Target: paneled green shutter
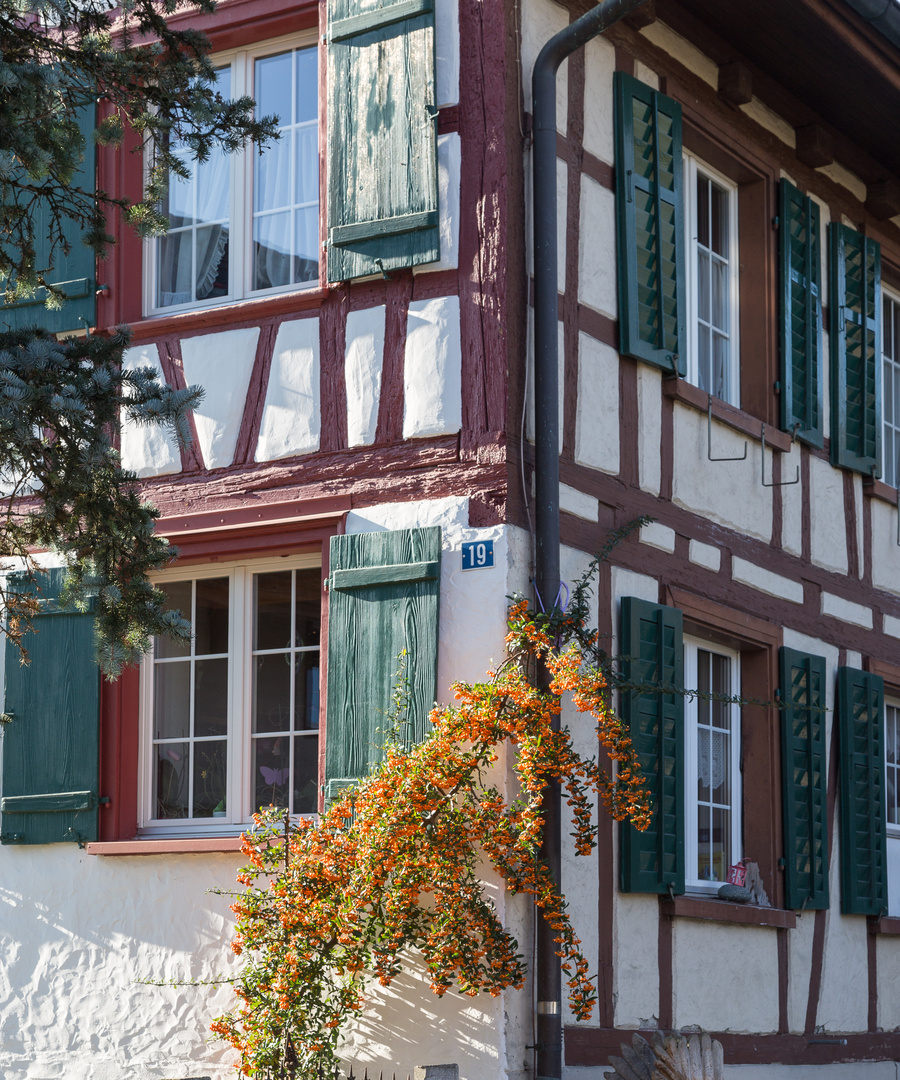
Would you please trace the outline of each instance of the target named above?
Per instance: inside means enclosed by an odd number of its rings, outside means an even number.
[[[99,669],[94,658],[94,615],[60,609],[56,602],[65,572],[53,569],[42,579],[41,612],[34,617],[34,632],[25,639],[30,661],[27,666],[20,663],[18,650],[7,644],[5,709],[13,718],[3,729],[3,756],[0,840],[7,844],[43,844],[68,841],[84,842],[97,839],[99,788]]]
[[[626,596],[622,601],[621,632],[622,673],[626,682],[636,687],[622,692],[622,713],[649,785],[653,815],[650,827],[642,833],[626,822],[621,827],[621,889],[628,892],[684,893],[685,887],[684,818],[684,716],[683,679],[683,618],[679,610]],[[653,687],[671,687],[671,691],[656,691]]]
[[[435,261],[439,256],[434,59],[434,0],[377,0],[328,0],[328,280],[337,281]]]
[[[887,911],[886,818],[884,747],[884,690],[882,676],[843,666],[838,672],[838,710],[840,761],[841,857],[842,879],[842,911],[846,914],[879,915]]]
[[[441,528],[373,532],[332,537],[330,550],[326,756],[326,801],[336,796],[342,787],[363,776],[380,760],[401,654],[405,650],[405,673],[408,689],[408,726],[403,734],[411,744],[421,740],[429,727],[428,716],[435,700],[440,579]]]
[[[783,178],[780,184],[780,273],[781,425],[784,430],[796,433],[798,438],[818,447],[823,446],[820,259],[820,215],[818,205]]]
[[[785,861],[785,903],[788,908],[827,909],[829,902],[828,875],[827,785],[825,689],[826,663],[824,658],[782,647],[779,652],[781,699],[781,732]]]
[[[74,222],[66,222],[66,232],[71,248],[68,256],[58,247],[51,250],[48,238],[49,212],[42,204],[34,217],[36,267],[40,270],[52,265],[52,272],[46,277],[50,283],[59,287],[67,298],[60,309],[50,310],[44,306],[47,296],[46,290],[40,289],[30,298],[11,305],[0,305],[0,327],[14,330],[36,326],[53,333],[81,330],[96,325],[96,257],[94,251],[82,242],[82,233]],[[85,141],[85,158],[81,168],[73,177],[72,186],[87,191],[95,191],[95,174],[96,148],[92,136],[95,127],[96,107],[92,104],[78,112],[78,123]]]
[[[831,422],[831,458],[833,464],[876,476],[880,466],[881,422],[880,372],[882,327],[881,306],[881,267],[880,244],[842,224],[830,224],[829,228],[830,268]]]
[[[681,111],[677,103],[623,72],[615,73],[617,243],[619,300],[619,347],[622,354],[653,363],[668,372],[686,374],[684,212]]]

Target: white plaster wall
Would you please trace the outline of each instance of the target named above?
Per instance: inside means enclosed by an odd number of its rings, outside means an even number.
[[[709,461],[708,455],[707,415],[675,403],[674,414],[674,455],[673,502],[738,531],[768,541],[772,536],[772,489],[763,487],[760,480],[760,443],[748,438],[748,458],[738,461]],[[746,437],[713,420],[713,455],[740,456]],[[766,450],[766,478],[771,478],[771,451]]]
[[[123,468],[132,471],[142,478],[175,473],[181,471],[181,460],[177,440],[168,428],[157,425],[140,424],[127,420],[122,424],[120,449]],[[148,344],[129,348],[123,356],[123,369],[130,370],[149,366],[159,372],[161,381],[166,383],[161,373],[157,345]]]
[[[576,855],[571,834],[571,820],[567,815],[568,806],[563,801],[562,848],[562,885],[577,937],[581,939],[581,947],[585,957],[594,958],[599,954],[599,928],[597,915],[599,902],[599,867],[596,847],[589,855]],[[588,760],[597,757],[596,725],[592,717],[578,712],[568,697],[564,699],[561,724],[569,728],[575,750]],[[590,561],[589,555],[564,546],[560,553],[560,577],[570,585],[583,576]],[[566,995],[564,983],[563,990],[563,1024],[577,1022]],[[596,593],[590,597],[589,625],[598,625],[598,607]],[[601,808],[603,827],[608,827],[608,814]],[[593,823],[597,825],[597,809],[593,815]]]
[[[777,931],[768,928],[746,927],[689,919],[673,919],[673,1021],[675,1029],[697,1024],[706,1030],[764,1033],[778,1031],[778,997],[774,991],[778,982]]]
[[[873,584],[877,587],[896,594],[900,594],[900,545],[898,545],[898,509],[878,499],[870,499],[872,530],[872,562]]]
[[[662,374],[658,369],[649,365],[638,363],[637,368],[638,412],[638,426],[639,483],[642,489],[655,495],[659,495],[661,476],[661,418]]]
[[[438,223],[440,251],[439,260],[413,267],[413,274],[427,273],[456,268],[458,264],[460,205],[461,141],[458,133],[449,133],[437,137],[437,174],[439,219]]]
[[[718,65],[690,42],[662,22],[657,20],[641,30],[642,35],[663,51],[678,61],[714,88],[718,89]]]
[[[789,1030],[793,1033],[804,1033],[808,1003],[815,918],[815,912],[806,912],[797,919],[796,928],[788,933],[788,1020]]]
[[[619,472],[620,459],[618,354],[615,350],[585,334],[579,334],[578,402],[576,425],[575,460],[579,463],[614,474]]]
[[[462,421],[461,388],[461,355],[459,297],[443,297],[409,304],[404,364],[404,411],[403,438],[410,438],[453,433],[460,430]]]
[[[811,548],[811,558],[814,563],[840,573],[847,573],[848,565],[843,489],[843,472],[834,468],[827,462],[811,456],[810,464]]]
[[[656,1026],[659,1003],[658,960],[659,905],[656,896],[620,893],[617,888],[614,895],[614,1019],[616,1027],[635,1028]],[[619,844],[615,843],[617,861]]]
[[[313,452],[319,449],[320,431],[319,325],[317,317],[282,322],[276,337],[255,456],[255,460],[264,461]]]
[[[803,485],[802,473],[799,483],[781,487],[782,509],[782,546],[789,553],[799,557],[802,553],[802,521]],[[800,444],[793,442],[788,453],[781,456],[781,480],[792,480],[797,476],[801,458]]]
[[[843,1032],[866,1031],[868,1021],[868,976],[866,919],[861,916],[845,916],[840,914],[840,881],[838,841],[836,836],[832,838],[830,877],[829,883],[831,904],[827,914],[821,987],[816,1023],[826,1032]]]
[[[780,1065],[725,1065],[725,1080],[897,1080],[900,1075],[900,1066],[893,1062],[861,1062],[826,1066]]]
[[[863,531],[863,522],[865,510],[865,505],[863,495],[863,477],[858,473],[852,473],[854,497],[855,515],[858,576],[862,578],[864,571],[864,557],[865,549]]]
[[[792,149],[796,147],[796,137],[794,129],[780,116],[763,103],[759,98],[753,97],[750,103],[740,105],[739,107],[748,117],[773,134]]]
[[[350,447],[373,444],[376,436],[383,364],[386,309],[382,306],[350,312],[347,317],[345,365],[348,441]]]
[[[583,144],[585,149],[606,163],[612,164],[614,159],[614,144],[613,111],[610,106],[613,90],[613,74],[615,70],[615,46],[602,35],[588,42],[585,48],[585,99]]]
[[[581,228],[579,238],[579,301],[613,318],[617,318],[617,263],[615,257],[615,195],[584,173],[581,184]]]
[[[532,112],[532,73],[535,61],[541,49],[548,40],[568,25],[569,17],[565,9],[550,0],[524,0],[520,8],[521,24],[521,65],[524,106],[527,112]],[[567,96],[568,62],[563,62],[557,76],[557,100],[556,109],[558,130],[565,134],[567,118]]]
[[[252,327],[187,338],[181,341],[182,361],[187,384],[199,383],[205,390],[204,400],[194,412],[199,447],[205,466],[209,469],[228,466],[232,464],[255,357],[260,328]]]
[[[232,920],[228,897],[207,895],[210,888],[233,889],[240,855],[191,855],[175,858],[154,856],[105,858],[88,855],[72,843],[36,847],[0,849],[0,1076],[7,1080],[140,1080],[203,1075],[218,1080],[233,1080],[235,1055],[221,1043],[208,1043],[210,1021],[236,1001],[229,987],[147,986],[137,980],[209,979],[234,972],[235,960],[229,948]]]
[[[876,941],[877,995],[877,1027],[884,1031],[896,1031],[900,1026],[900,994],[896,991],[900,983],[900,939],[892,936],[879,935]]]
[[[438,108],[456,104],[459,100],[460,43],[459,28],[459,9],[458,0],[435,0],[435,62],[436,104]]]

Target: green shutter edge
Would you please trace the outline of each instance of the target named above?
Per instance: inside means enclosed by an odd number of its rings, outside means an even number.
[[[676,710],[673,758],[667,770],[657,751],[655,769],[642,753],[642,764],[653,799],[653,819],[647,832],[640,832],[627,822],[620,824],[620,888],[622,892],[677,895],[685,892],[684,787],[684,750],[683,694],[677,693],[673,703]],[[632,597],[622,597],[620,651],[623,658],[623,675],[627,681],[633,680],[642,620],[655,620],[660,630],[667,628],[673,633],[676,644],[673,669],[664,673],[663,681],[683,687],[682,611]],[[622,717],[634,739],[640,690],[625,690],[622,696]],[[676,830],[667,837],[662,836],[660,807],[664,798],[671,802]],[[658,715],[661,721],[666,705],[663,694],[652,694]],[[662,864],[667,850],[671,864],[667,870]],[[657,729],[657,747],[660,740]]]
[[[882,410],[881,391],[882,315],[881,304],[881,264],[880,245],[845,225],[833,222],[828,225],[829,268],[829,303],[831,416],[830,453],[832,465],[855,471],[874,478],[880,475]],[[871,454],[860,455],[849,447],[847,436],[847,387],[848,383],[846,338],[844,313],[846,293],[846,248],[848,243],[870,245],[874,250],[873,280],[865,282],[874,292],[874,386],[874,400],[866,410],[867,420],[874,428],[874,448]]]
[[[810,445],[820,448],[824,445],[823,400],[822,316],[819,248],[821,233],[819,204],[798,190],[787,178],[782,178],[779,187],[779,268],[780,416],[782,429]],[[795,362],[792,331],[792,272],[791,259],[793,240],[791,225],[798,204],[808,220],[808,235],[815,236],[815,242],[807,246],[807,281],[814,285],[814,292],[807,291],[805,313],[806,361],[814,354],[814,364],[806,371],[807,383],[806,407],[800,415],[795,412],[793,399]]]
[[[616,232],[619,317],[619,353],[649,363],[672,375],[685,376],[687,339],[685,316],[685,256],[683,174],[681,108],[676,102],[624,72],[614,73],[615,166],[617,226]],[[634,98],[654,106],[673,118],[673,163],[675,202],[675,289],[677,346],[673,348],[655,347],[641,338],[639,327],[637,250],[635,207],[633,196],[634,140],[631,104]],[[657,317],[661,322],[662,315],[658,310]]]
[[[884,742],[884,684],[881,675],[842,666],[838,671],[837,696],[837,721],[839,725],[839,777],[840,781],[842,913],[878,916],[886,913],[888,908]],[[865,699],[866,704],[864,717],[854,716],[853,697]]]
[[[827,773],[825,705],[826,663],[825,658],[782,647],[779,651],[779,680],[782,706],[780,723],[781,737],[785,879],[785,907],[789,909],[827,909],[829,905],[829,845],[827,811]],[[810,708],[821,708],[820,720],[815,737],[808,731],[804,752],[806,757],[806,774],[799,779],[795,778],[793,759],[798,749],[791,727],[795,705],[792,699],[792,669],[806,667],[810,695]],[[822,835],[821,860],[816,865],[815,832],[818,827]],[[813,761],[817,754],[821,760],[818,783],[813,786]],[[820,688],[819,702],[812,700],[812,683],[815,674]],[[798,852],[808,854],[808,867],[803,867]]]

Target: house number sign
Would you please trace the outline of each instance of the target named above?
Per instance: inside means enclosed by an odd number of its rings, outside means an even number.
[[[465,542],[462,545],[462,567],[463,571],[493,567],[494,563],[493,540]]]

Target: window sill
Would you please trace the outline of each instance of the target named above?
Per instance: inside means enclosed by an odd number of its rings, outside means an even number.
[[[660,898],[660,914],[670,917],[682,917],[736,924],[791,929],[796,927],[796,914],[792,911],[741,904],[725,901],[686,896],[677,896],[672,899],[668,898]]]
[[[220,326],[224,323],[252,320],[313,310],[318,309],[330,293],[330,288],[317,287],[227,303],[201,309],[146,317],[139,322],[132,324],[132,344],[152,340],[170,334],[180,334]]]
[[[712,397],[712,414],[714,419],[761,443],[763,422],[750,414],[717,398]],[[664,395],[685,405],[707,413],[711,397],[707,392],[679,377],[663,378],[662,386]],[[783,453],[790,452],[792,442],[790,435],[770,425],[765,424],[765,435],[767,446]]]
[[[880,916],[882,917],[868,917],[868,932],[872,935],[881,935],[900,936],[900,917]]]
[[[133,856],[208,853],[241,853],[242,835],[198,838],[139,839],[124,841],[108,841],[90,842],[86,844],[86,851],[88,855],[111,856]]]
[[[898,494],[897,489],[892,487],[878,479],[864,478],[863,491],[865,495],[884,501],[892,505],[898,505]]]

